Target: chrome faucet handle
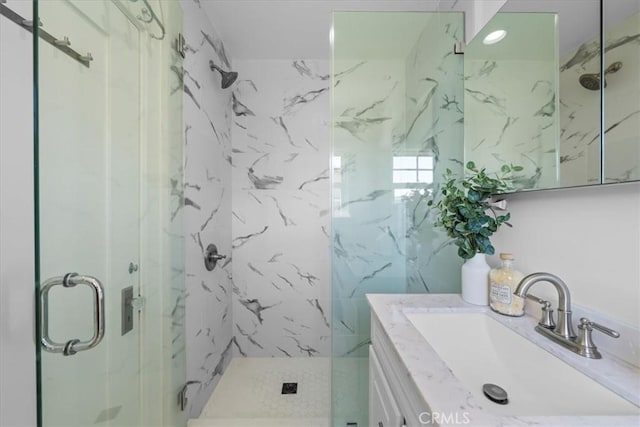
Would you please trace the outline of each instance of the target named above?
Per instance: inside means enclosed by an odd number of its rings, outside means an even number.
[[[578,325],[579,335],[575,341],[580,346],[579,353],[580,354],[589,358],[599,359],[602,357],[592,339],[592,331],[595,329],[613,338],[619,338],[620,334],[616,331],[583,317],[580,320],[580,324]]]
[[[531,294],[527,294],[526,298],[536,302],[542,305],[541,312],[542,310],[542,315],[538,323],[541,326],[548,329],[554,329],[556,325],[553,317],[553,310],[551,307],[551,303],[548,301]]]
[[[620,333],[616,331],[598,323],[590,321],[588,318],[580,318],[580,325],[577,326],[581,329],[595,329],[613,338],[620,338]]]

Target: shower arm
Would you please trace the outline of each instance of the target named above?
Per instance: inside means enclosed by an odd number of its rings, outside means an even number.
[[[622,67],[622,62],[618,61],[616,62],[615,62],[610,65],[605,69],[604,74],[606,76],[610,74],[614,74],[618,72]],[[598,78],[601,78],[602,74],[601,73],[597,73]]]
[[[209,62],[210,69],[213,71],[217,71],[221,73],[224,73],[225,71],[214,63],[211,59]]]
[[[622,63],[621,61],[617,61],[610,65],[605,71],[605,76],[609,74],[613,74],[617,72],[621,69],[623,64]]]

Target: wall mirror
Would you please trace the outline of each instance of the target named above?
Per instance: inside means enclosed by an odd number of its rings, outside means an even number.
[[[466,47],[464,56],[465,104],[465,158],[496,172],[506,165],[520,165],[524,169],[514,174],[515,191],[535,190],[631,181],[640,179],[640,0],[604,1],[601,6],[600,0],[558,0],[550,1],[509,0]],[[601,93],[602,74],[606,83]]]

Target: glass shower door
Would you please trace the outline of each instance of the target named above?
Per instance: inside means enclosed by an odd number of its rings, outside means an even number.
[[[40,339],[39,364],[39,419],[42,426],[141,426],[141,341],[139,309],[142,303],[138,268],[140,252],[140,30],[113,1],[70,1],[47,0],[38,3],[38,12],[42,25],[37,39],[38,115],[36,169],[39,173],[37,196],[37,229]]]
[[[366,297],[369,293],[459,293],[459,274],[461,263],[450,240],[434,225],[428,202],[439,190],[446,168],[460,174],[463,155],[463,56],[454,54],[453,47],[463,36],[463,18],[461,13],[404,12],[361,12],[337,11],[332,18],[334,27],[332,99],[332,360],[332,426],[374,425],[373,420],[368,420],[368,361],[370,338],[370,312]]]

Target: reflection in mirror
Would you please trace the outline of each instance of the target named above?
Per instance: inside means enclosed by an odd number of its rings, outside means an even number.
[[[510,0],[469,45],[465,57],[465,157],[491,169],[499,168],[502,163],[516,163],[525,167],[526,174],[516,180],[517,190],[554,188],[640,180],[640,0],[620,0],[604,2],[604,57],[601,61],[599,0],[548,0],[544,1]],[[548,36],[553,33],[541,22],[545,14],[555,14],[557,38],[554,42],[558,52],[558,72],[554,80],[558,87],[547,86],[556,94],[557,135],[555,145],[548,138],[554,131],[554,125],[541,129],[542,110],[528,111],[539,103],[541,85],[532,86],[528,94],[525,90],[532,73],[540,72],[540,83],[549,77],[538,65],[525,70],[518,69],[511,62],[512,73],[505,72],[507,65],[500,56],[513,40],[520,38],[512,53],[518,61],[536,61],[539,50],[549,42]],[[500,26],[507,32],[493,44],[483,44],[484,39]],[[603,96],[601,90],[602,73],[605,81]]]
[[[557,144],[559,131],[558,99],[558,60],[556,14],[551,13],[545,14],[498,13],[483,29],[465,51],[465,160],[470,160],[492,172],[497,172],[505,165],[518,165],[525,168],[514,177],[514,186],[516,190],[556,187],[558,183],[558,167],[559,157]]]
[[[549,1],[509,0],[465,50],[465,157],[491,169],[499,168],[501,164],[517,163],[526,169],[515,181],[516,190],[544,189],[599,184],[601,180],[601,101],[598,81],[600,68],[600,0],[559,0]],[[489,33],[501,28],[506,29],[507,35],[498,43],[487,45],[482,42]],[[480,114],[484,119],[474,119],[471,110],[496,109],[492,102],[497,102],[501,110],[491,116],[484,110]],[[609,69],[608,80],[620,75],[623,70],[614,65]],[[606,2],[618,5],[627,1],[637,4],[639,0],[626,0],[619,2]],[[606,59],[605,69],[617,62]],[[618,49],[614,42],[607,49]],[[547,67],[554,60],[553,69]],[[628,16],[619,11],[618,16]]]
[[[640,5],[640,0],[621,0],[613,2],[605,2],[605,27],[604,38],[605,54],[603,65],[605,78],[604,127],[605,132],[604,147],[600,146],[600,124],[592,119],[600,112],[601,68],[599,34],[593,35],[563,59],[560,75],[562,89],[571,88],[562,99],[566,114],[562,115],[566,125],[561,156],[562,186],[619,182],[638,179],[640,121],[640,68],[638,62],[640,54],[640,24],[638,12]],[[602,152],[602,165],[592,160]]]
[[[605,133],[603,152],[604,162],[603,178],[605,183],[621,182],[640,179],[640,0],[618,0],[614,2],[604,1],[604,16],[605,28],[604,37],[605,51],[604,60],[606,78],[604,108],[605,121],[604,125]]]

